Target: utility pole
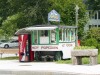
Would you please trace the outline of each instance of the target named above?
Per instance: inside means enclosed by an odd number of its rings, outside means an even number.
[[[76,30],[76,46],[78,46],[78,12],[79,8],[78,5],[76,5],[75,10],[75,20],[77,29]]]

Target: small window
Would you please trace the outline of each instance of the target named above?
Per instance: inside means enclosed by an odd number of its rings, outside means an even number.
[[[97,18],[97,10],[94,14],[95,18],[96,20]]]
[[[89,25],[89,30],[91,27],[91,25]]]
[[[67,33],[68,29],[66,29],[66,40],[68,43],[68,31]]]
[[[49,44],[49,39],[48,30],[40,30],[39,32],[39,36],[40,44]]]
[[[34,44],[38,44],[38,31],[36,30],[34,30]]]
[[[60,29],[59,32],[59,39],[61,43],[62,40],[62,29]]]
[[[89,11],[89,16],[90,20],[92,16],[92,12],[90,11]]]
[[[56,30],[51,30],[51,43],[56,43]]]
[[[41,30],[40,32],[40,36],[48,36],[48,31],[46,30]]]
[[[66,41],[70,42],[71,40],[71,33],[70,29],[68,29],[67,34],[68,37],[67,38],[68,40]]]
[[[63,41],[66,41],[66,29],[63,29]]]
[[[100,19],[100,11],[98,11],[98,19]]]
[[[89,11],[89,15],[90,19],[97,19],[97,11],[93,12],[94,11]]]
[[[75,41],[75,29],[71,29],[71,41]]]
[[[59,41],[62,42],[66,41],[66,29],[60,29],[59,34]]]

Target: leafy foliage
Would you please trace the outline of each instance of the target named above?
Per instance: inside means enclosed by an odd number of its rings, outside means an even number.
[[[100,10],[100,0],[87,0],[86,4],[87,4],[89,9],[96,10]]]
[[[92,28],[87,32],[88,33],[84,35],[87,35],[82,39],[81,44],[81,45],[86,46],[94,46],[98,49],[99,49],[100,52],[100,28]]]
[[[73,49],[78,50],[82,50],[91,49],[95,49],[97,47],[91,46],[78,46]]]
[[[87,34],[88,34],[87,37],[88,38],[94,38],[98,41],[100,42],[100,28],[94,28],[96,27],[92,28],[89,30]]]
[[[20,13],[10,16],[8,16],[7,19],[2,22],[2,28],[1,26],[2,30],[2,33],[1,34],[7,37],[12,36],[12,33],[14,36],[14,33],[17,28],[17,22],[21,15]]]
[[[85,14],[86,12],[85,5],[84,5],[82,0],[0,0],[0,27],[1,27],[0,29],[0,33],[4,34],[4,36],[10,36],[14,34],[14,33],[17,29],[22,28],[27,26],[31,26],[37,24],[44,24],[48,23],[47,18],[48,13],[53,9],[55,9],[61,16],[61,24],[70,25],[75,25],[75,6],[78,5],[80,9],[79,10],[79,16],[78,14],[79,18],[78,17],[79,21],[79,36],[82,36],[83,30],[83,28],[87,20],[86,14]]]
[[[86,39],[84,43],[86,47],[87,46],[93,46],[97,47],[98,42],[97,41],[97,40],[93,38],[88,38],[90,39]]]
[[[50,0],[50,3],[51,7],[49,9],[50,12],[52,9],[58,10],[57,11],[61,16],[61,24],[70,25],[71,26],[75,26],[75,13],[76,15],[75,10],[75,6],[78,5],[79,6],[78,17],[78,35],[80,40],[81,38],[83,35],[82,35],[84,30],[84,26],[88,20],[88,18],[86,14],[86,8],[85,10],[86,7],[83,2],[82,0],[62,0],[64,1],[60,0]]]
[[[60,0],[50,0],[50,1],[52,5],[49,9],[49,10],[56,9],[57,11],[58,12],[59,12],[61,16],[61,20],[63,24],[68,25],[75,25],[75,6],[78,5],[79,7],[79,13],[78,17],[79,15],[79,20],[84,19],[82,18],[86,18],[86,13],[85,6],[82,1],[83,0],[62,0],[64,1]],[[81,23],[81,22],[80,21],[80,23]]]

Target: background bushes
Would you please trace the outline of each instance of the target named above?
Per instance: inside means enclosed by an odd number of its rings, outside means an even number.
[[[85,36],[82,38],[81,43],[82,46],[95,46],[98,50],[99,48],[99,54],[100,52],[100,28],[91,28],[86,34],[85,32]]]

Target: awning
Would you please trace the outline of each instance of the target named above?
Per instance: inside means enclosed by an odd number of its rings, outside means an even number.
[[[30,31],[37,30],[52,30],[57,28],[57,26],[53,27],[29,27],[24,30],[32,30]]]
[[[59,26],[59,28],[65,29],[66,28],[77,28],[77,26],[67,26],[61,25],[63,26]]]
[[[57,26],[49,26],[51,27],[48,26],[46,27],[29,27],[20,29],[15,33],[16,35],[23,34],[30,34],[32,31],[37,30],[53,30],[57,28]]]

